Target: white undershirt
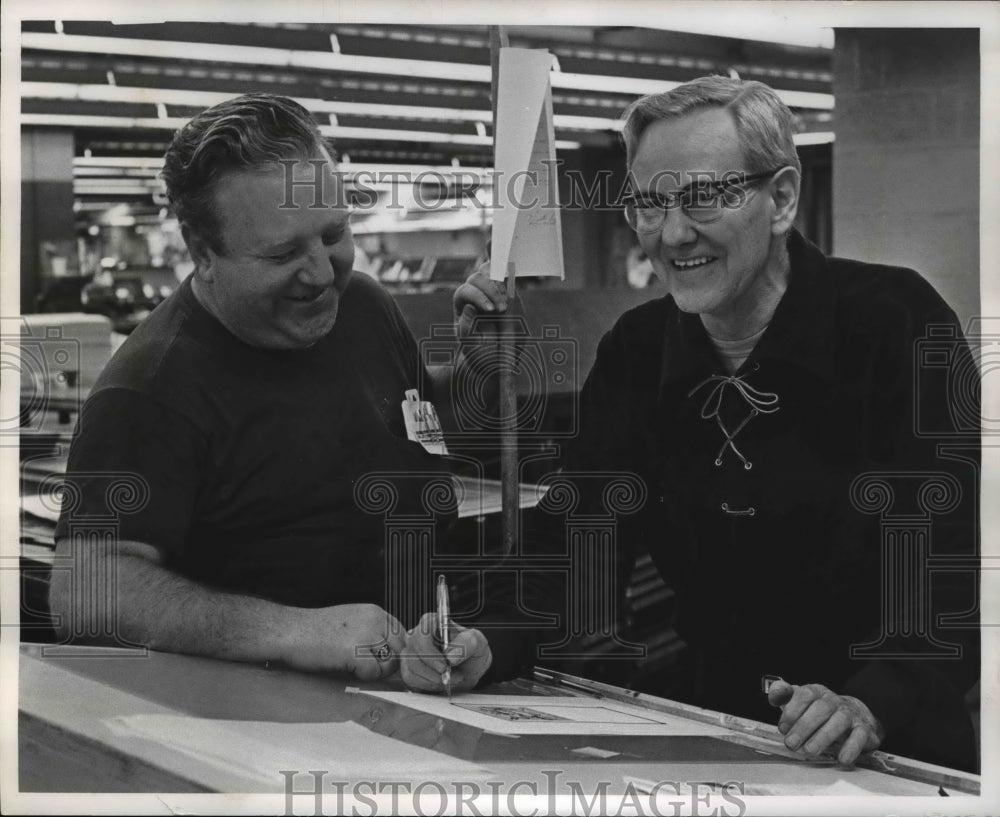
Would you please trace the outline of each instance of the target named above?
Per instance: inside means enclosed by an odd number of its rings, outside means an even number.
[[[734,340],[720,339],[709,334],[709,338],[719,355],[727,371],[730,375],[735,373],[747,358],[766,329],[767,324],[757,332],[745,338]]]

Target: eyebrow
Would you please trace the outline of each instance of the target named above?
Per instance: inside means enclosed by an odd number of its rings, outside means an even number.
[[[658,191],[639,191],[623,198],[623,202],[632,202],[636,204],[655,204],[690,192],[701,187],[710,187],[719,190],[740,183],[735,179],[731,180],[723,178],[711,180],[705,179],[691,181],[686,185],[675,190],[663,193]]]
[[[253,253],[259,256],[267,256],[282,255],[300,247],[305,243],[305,236],[299,234],[254,248]],[[343,235],[349,226],[349,217],[326,223],[320,233],[321,238],[327,240]]]
[[[301,242],[298,238],[282,240],[273,244],[268,244],[254,249],[252,254],[263,257],[281,255],[285,254],[300,246]]]

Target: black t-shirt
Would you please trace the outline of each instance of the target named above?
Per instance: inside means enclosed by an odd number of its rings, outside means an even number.
[[[56,530],[59,539],[102,518],[116,520],[118,538],[149,543],[161,551],[166,567],[201,583],[302,607],[361,602],[384,603],[386,510],[377,489],[365,497],[366,474],[383,473],[399,493],[390,514],[428,517],[420,496],[432,474],[441,471],[440,461],[406,438],[401,408],[405,390],[418,387],[424,400],[430,385],[414,340],[391,297],[373,279],[357,274],[344,293],[334,329],[311,349],[288,351],[251,348],[230,333],[196,301],[189,279],[138,328],[109,363],[83,407],[68,466],[69,497]]]

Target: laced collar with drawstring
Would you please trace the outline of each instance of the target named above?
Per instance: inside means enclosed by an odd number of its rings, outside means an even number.
[[[689,391],[687,396],[691,397],[708,385],[714,384],[710,389],[701,410],[701,418],[706,419],[714,418],[726,439],[718,453],[714,464],[721,467],[726,449],[731,448],[748,471],[753,465],[739,450],[734,443],[735,438],[751,419],[759,414],[770,414],[777,411],[779,398],[777,394],[759,391],[744,381],[750,372],[741,375],[710,375]],[[726,427],[719,416],[724,393],[728,387],[732,387],[743,399],[750,408],[750,412],[731,433]],[[755,366],[754,371],[759,367]]]

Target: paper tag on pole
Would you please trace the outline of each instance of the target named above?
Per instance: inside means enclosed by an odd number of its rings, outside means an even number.
[[[420,401],[418,390],[410,389],[404,393],[405,398],[401,405],[407,434],[409,440],[421,444],[429,453],[437,455],[448,455],[440,422],[433,404],[427,401]]]
[[[495,179],[497,207],[494,211],[491,240],[491,280],[504,281],[511,266],[516,277],[533,276],[564,277],[561,223],[558,195],[550,75],[553,59],[549,51],[538,49],[502,48],[500,52],[497,103]]]

